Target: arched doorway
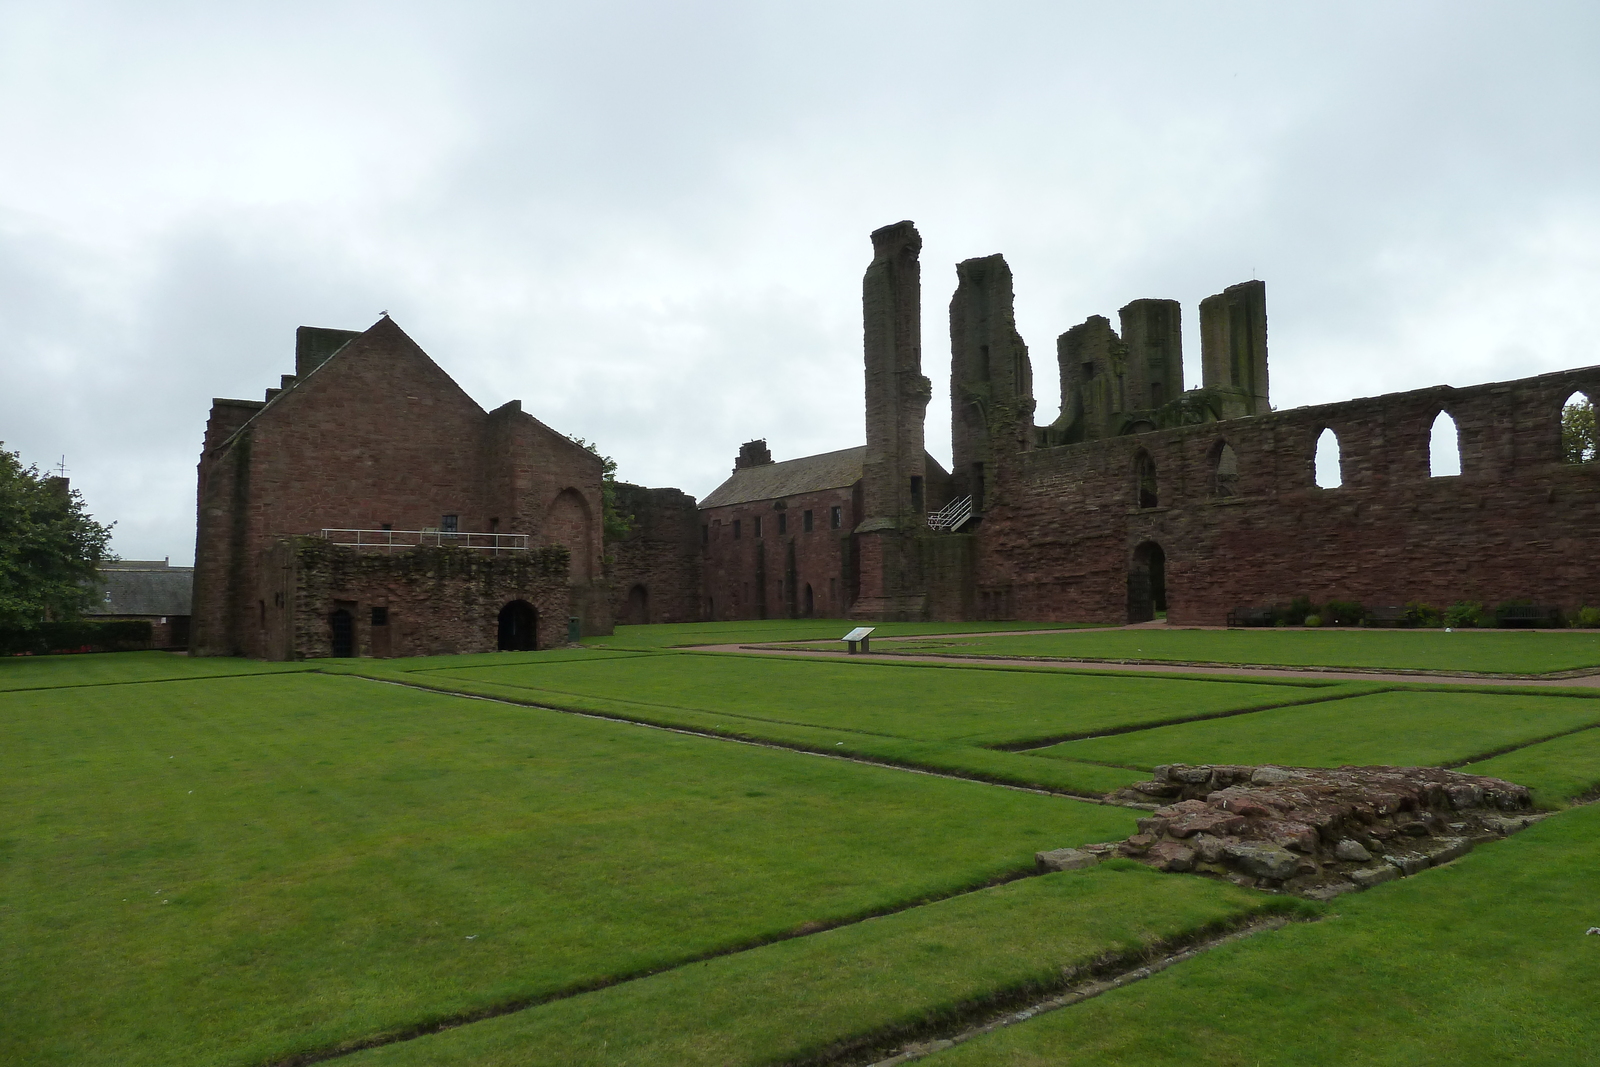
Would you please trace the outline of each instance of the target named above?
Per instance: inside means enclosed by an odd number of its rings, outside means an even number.
[[[808,618],[814,616],[814,599],[813,588],[808,582],[804,587],[803,596],[803,604],[804,616]]]
[[[340,607],[331,613],[329,619],[330,623],[331,655],[335,658],[350,658],[355,655],[354,646],[353,618],[351,612]]]
[[[1165,612],[1167,608],[1165,577],[1165,558],[1163,549],[1155,542],[1144,542],[1135,548],[1127,579],[1128,595],[1128,621],[1132,623],[1152,621],[1158,612]]]
[[[498,625],[498,649],[504,651],[531,651],[537,648],[537,612],[531,604],[521,599],[508,602],[500,611]]]
[[[636,584],[629,590],[627,604],[627,620],[630,625],[641,625],[649,623],[648,596],[648,591],[643,584]]]

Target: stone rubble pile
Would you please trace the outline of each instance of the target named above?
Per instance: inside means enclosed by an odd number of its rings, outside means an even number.
[[[1527,788],[1503,780],[1427,767],[1342,767],[1337,769],[1171,764],[1155,768],[1155,778],[1108,795],[1107,802],[1158,806],[1138,822],[1138,833],[1124,841],[1038,853],[1039,866],[1051,871],[1087,867],[1111,856],[1128,856],[1165,871],[1205,873],[1240,883],[1324,900],[1355,888],[1365,888],[1458,858],[1480,841],[1511,834],[1536,820]]]

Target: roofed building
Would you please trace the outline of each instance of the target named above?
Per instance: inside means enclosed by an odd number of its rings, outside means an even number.
[[[84,612],[86,617],[96,622],[145,621],[151,623],[151,647],[159,649],[187,649],[190,639],[193,567],[171,567],[169,561],[125,561],[100,563],[101,578],[95,603]]]

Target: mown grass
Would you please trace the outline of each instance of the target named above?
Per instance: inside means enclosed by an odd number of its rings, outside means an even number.
[[[1600,729],[1591,729],[1533,745],[1483,761],[1460,767],[1463,772],[1499,777],[1528,786],[1533,790],[1536,802],[1543,807],[1564,808],[1571,799],[1592,794],[1600,787]]]
[[[1167,762],[1263,764],[1333,767],[1349,764],[1428,765],[1450,764],[1600,723],[1600,695],[1532,696],[1517,694],[1408,690],[1369,695],[1058,744],[1032,754],[1146,769]]]
[[[1455,864],[1337,900],[1334,916],[1316,924],[1300,924],[1224,946],[1146,980],[966,1043],[922,1061],[933,1067],[1121,1067],[1132,1064],[1234,1067],[1238,1065],[1362,1065],[1511,1064],[1556,1067],[1600,1063],[1600,1044],[1594,1040],[1594,990],[1600,986],[1600,938],[1584,936],[1596,924],[1595,871],[1600,868],[1600,806],[1563,812],[1506,841],[1482,846]]]
[[[0,699],[0,1004],[0,1062],[36,1064],[256,1064],[504,1005],[564,993],[975,886],[1031,866],[1036,849],[1122,837],[1133,825],[1128,811],[386,685],[354,677],[296,674],[9,693]]]
[[[1066,969],[1087,966],[1106,956],[1137,956],[1156,943],[1274,911],[1310,910],[1300,902],[1199,879],[1168,879],[1126,860],[1098,868],[1019,881],[846,927],[695,965],[465,1027],[356,1055],[351,1067],[571,1065],[714,1065],[787,1062],[817,1056],[868,1037],[904,1033],[954,1019],[974,1007],[1055,987]]]
[[[695,623],[632,625],[618,625],[612,635],[584,638],[583,644],[599,647],[639,648],[645,649],[739,643],[748,644],[793,641],[839,640],[847,632],[860,625],[874,626],[873,638],[932,634],[1000,632],[1009,630],[1080,629],[1084,624],[1007,622],[921,622],[859,623],[848,619],[807,619],[737,620]]]
[[[884,643],[873,651],[921,651],[964,656],[1016,656],[1192,662],[1229,665],[1246,664],[1340,668],[1401,669],[1488,673],[1533,674],[1600,666],[1600,630],[1561,633],[1497,631],[1268,629],[1201,630],[1195,629],[1149,630],[1086,629],[1060,633]]]
[[[1014,743],[1186,719],[1236,709],[1315,699],[1332,687],[1232,680],[1160,679],[1050,671],[993,671],[864,661],[820,662],[791,658],[673,653],[593,663],[571,660],[428,671],[429,679],[492,683],[520,688],[558,702],[563,698],[585,697],[712,712],[733,718],[833,728],[892,737],[986,745]]]
[[[70,655],[0,657],[0,692],[45,688],[301,671],[312,669],[312,664],[273,663],[233,658],[191,658],[185,655],[154,651]]]

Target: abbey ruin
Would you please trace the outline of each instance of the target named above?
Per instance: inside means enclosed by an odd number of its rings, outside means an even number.
[[[1379,605],[1524,599],[1568,609],[1600,600],[1600,463],[1565,461],[1560,413],[1571,396],[1600,396],[1600,366],[1466,388],[1439,387],[1278,412],[1270,404],[1265,286],[1257,280],[1231,286],[1200,303],[1201,386],[1184,391],[1182,312],[1176,300],[1136,299],[1120,309],[1118,325],[1095,315],[1056,339],[1060,417],[1037,426],[1034,366],[1014,321],[1012,272],[1000,254],[960,262],[949,308],[952,469],[946,472],[924,449],[925,412],[934,388],[922,364],[920,235],[910,221],[875,230],[863,287],[865,445],[776,462],[762,440],[743,444],[730,477],[701,502],[678,490],[603,484],[600,457],[510,403],[486,413],[387,317],[364,332],[301,328],[294,371],[260,401],[215,400],[200,462],[193,651],[278,658],[336,655],[400,655],[547,647],[626,623],[816,616],[872,620],[1143,622],[1164,611],[1172,624],[1222,625],[1237,613],[1304,597]],[[1430,435],[1439,417],[1455,424],[1461,473],[1430,474]],[[1336,436],[1342,484],[1320,488],[1313,473],[1319,438]],[[600,521],[608,492],[631,528],[607,541]]]

